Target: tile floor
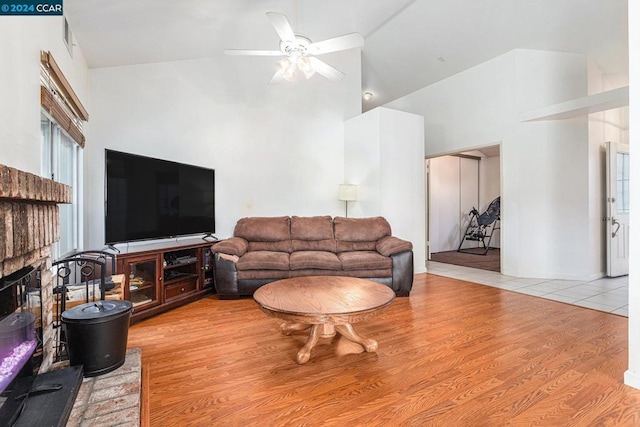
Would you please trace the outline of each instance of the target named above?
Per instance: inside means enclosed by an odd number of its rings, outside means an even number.
[[[628,317],[628,276],[613,278],[603,278],[592,281],[578,281],[519,278],[508,276],[495,272],[435,262],[427,260],[427,272],[434,274],[463,280],[557,301],[616,314]]]

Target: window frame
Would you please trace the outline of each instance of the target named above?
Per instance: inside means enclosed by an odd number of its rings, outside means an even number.
[[[82,195],[83,181],[83,165],[82,158],[83,148],[75,142],[73,138],[66,132],[46,110],[41,109],[41,135],[42,163],[41,176],[70,186],[72,190],[71,216],[70,221],[71,226],[69,231],[63,217],[64,211],[60,209],[60,240],[52,245],[52,258],[56,260],[72,254],[82,249],[83,217]],[[71,152],[70,170],[71,183],[60,181],[62,163],[61,159],[63,136],[67,139],[66,143],[70,144]],[[48,125],[48,141],[45,137],[44,128],[45,120]],[[62,246],[64,241],[70,241],[69,247]]]

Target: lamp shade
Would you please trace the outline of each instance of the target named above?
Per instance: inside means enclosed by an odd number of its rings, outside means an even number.
[[[339,187],[339,194],[338,199],[344,201],[356,201],[357,199],[358,186],[350,184],[340,184]]]

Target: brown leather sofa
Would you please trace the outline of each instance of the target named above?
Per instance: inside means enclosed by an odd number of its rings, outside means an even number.
[[[234,230],[234,236],[213,245],[216,289],[220,299],[234,299],[243,296],[250,296],[262,285],[280,279],[303,276],[320,275],[335,275],[365,278],[387,285],[399,296],[408,296],[413,285],[413,254],[411,242],[392,236],[389,223],[383,217],[359,218],[349,218],[325,216],[304,217],[292,216],[276,217],[252,217],[239,219]]]

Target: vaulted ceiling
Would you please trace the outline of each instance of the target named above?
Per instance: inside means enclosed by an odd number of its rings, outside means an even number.
[[[362,50],[362,90],[374,93],[373,99],[363,104],[365,110],[395,99],[516,48],[526,48],[583,53],[596,63],[614,86],[628,85],[627,0],[298,0],[65,0],[64,7],[76,41],[81,48],[90,68],[108,67],[198,58],[222,57],[224,48],[278,49],[279,39],[264,13],[271,11],[286,14],[297,32],[317,41],[356,31],[365,37],[365,44]]]

